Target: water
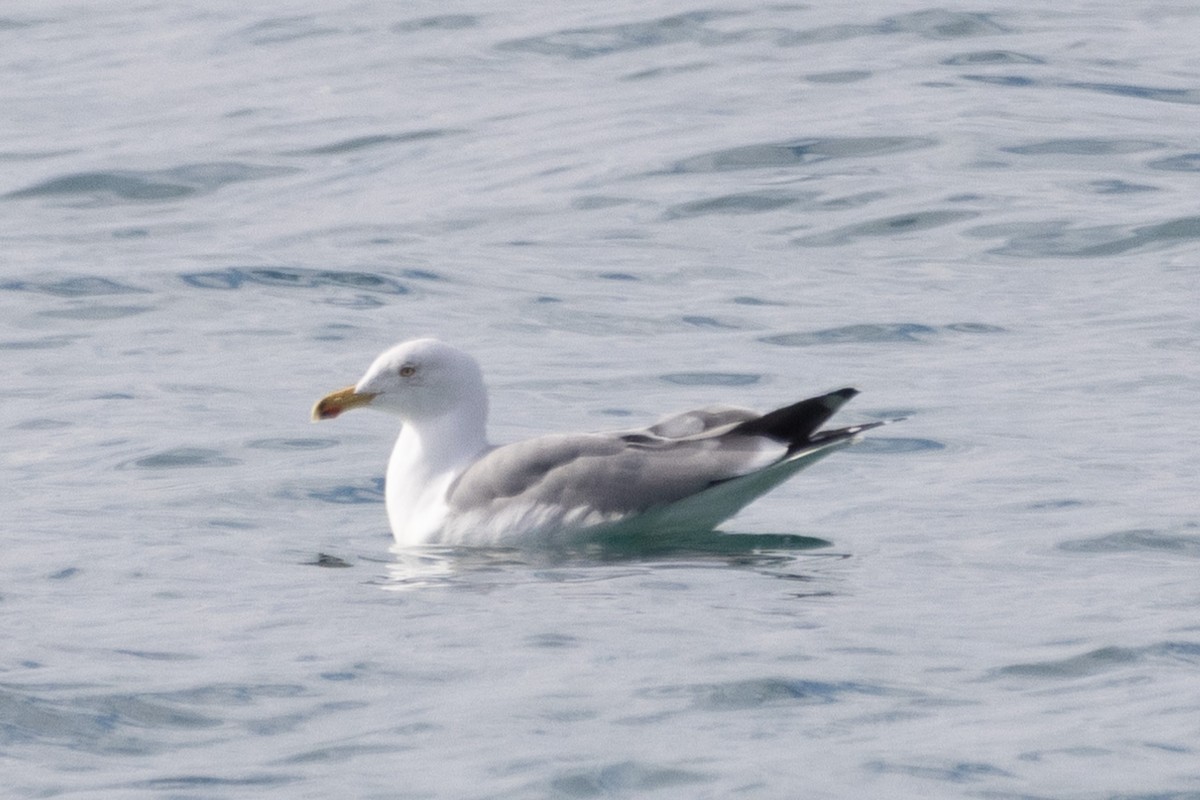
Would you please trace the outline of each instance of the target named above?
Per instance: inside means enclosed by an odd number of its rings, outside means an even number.
[[[36,4],[0,12],[0,144],[3,565],[0,569],[0,757],[8,796],[101,798],[840,797],[1190,798],[1200,795],[1197,457],[1197,147],[1200,11],[1187,5],[1095,3],[939,6],[658,5],[210,4]],[[764,408],[849,383],[864,391],[838,419],[910,418],[786,484],[730,524],[735,532],[797,536],[791,545],[567,553],[391,553],[379,484],[393,425],[365,411],[316,427],[306,420],[314,399],[354,380],[385,345],[427,332],[455,341],[481,358],[493,389],[493,439],[638,424],[690,405],[727,401]]]

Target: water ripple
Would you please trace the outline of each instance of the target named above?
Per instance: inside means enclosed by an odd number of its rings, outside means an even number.
[[[911,34],[928,39],[940,40],[976,37],[1010,32],[1010,29],[996,22],[990,14],[952,11],[941,9],[930,9],[885,17],[875,22],[831,25],[787,34],[777,40],[779,45],[788,46],[829,43],[870,36]]]
[[[0,290],[11,291],[24,291],[41,293],[64,297],[88,297],[140,293],[147,292],[145,290],[105,278],[93,276],[76,276],[54,280],[10,281],[0,283]]]
[[[1061,85],[1067,88],[1073,88],[1127,97],[1193,105],[1200,104],[1200,91],[1193,89],[1150,87],[1127,84],[1084,82],[1068,82]]]
[[[148,470],[159,470],[189,468],[226,467],[240,464],[241,460],[224,455],[221,451],[204,448],[179,447],[167,450],[148,456],[128,461],[118,465],[118,469],[127,469],[132,468]]]
[[[1124,139],[1077,138],[1075,139],[1052,139],[1023,145],[1001,148],[1002,151],[1020,155],[1095,155],[1099,156],[1134,153],[1163,148],[1166,144],[1148,140]]]
[[[3,195],[6,199],[65,197],[86,200],[87,204],[102,205],[129,202],[157,202],[181,199],[214,191],[231,183],[275,177],[293,172],[290,168],[261,166],[231,162],[189,164],[163,170],[122,170],[76,173],[61,176]]]
[[[855,446],[856,453],[865,453],[890,454],[930,452],[942,450],[946,448],[945,444],[936,440],[921,438],[871,436],[864,439]]]
[[[118,306],[96,305],[75,305],[67,308],[45,310],[38,312],[39,316],[55,318],[88,321],[97,321],[119,319],[146,313],[155,310],[152,306]]]
[[[1193,667],[1200,663],[1200,643],[1188,641],[1177,641],[1167,640],[1136,648],[1107,646],[1066,658],[1008,665],[995,670],[996,676],[1049,679],[1069,679],[1090,677],[1125,669],[1131,665],[1144,664],[1151,662],[1168,662],[1181,663]]]
[[[1030,87],[1040,85],[1038,81],[1027,76],[1013,75],[985,75],[965,74],[961,76],[964,80],[1003,87]]]
[[[992,777],[1014,777],[1013,774],[993,765],[982,762],[957,762],[945,765],[903,764],[879,760],[866,763],[864,767],[879,773],[895,773],[921,778],[953,783],[964,783]]]
[[[116,654],[151,661],[196,661],[201,659],[196,654],[172,652],[139,650],[124,648],[119,648],[112,651]]]
[[[699,328],[737,330],[739,325],[722,321],[714,317],[702,315],[687,315],[680,318],[683,323]]]
[[[1187,153],[1149,162],[1146,166],[1157,170],[1187,172],[1200,172],[1200,153]]]
[[[1070,678],[1083,677],[1106,672],[1138,661],[1142,655],[1138,650],[1113,646],[1098,649],[1064,659],[1008,665],[997,670],[1000,675],[1045,678]]]
[[[287,451],[296,451],[324,449],[336,446],[337,442],[335,439],[323,438],[270,438],[254,440],[246,443],[246,448]]]
[[[685,372],[681,373],[670,373],[659,376],[662,381],[673,384],[688,386],[743,386],[755,384],[761,379],[761,375],[740,373],[698,372]]]
[[[394,33],[408,33],[431,30],[435,31],[458,30],[476,27],[481,23],[481,17],[471,14],[445,14],[418,18],[394,24],[391,29]]]
[[[380,294],[401,295],[411,292],[406,285],[389,276],[361,271],[319,270],[290,267],[232,267],[221,270],[181,274],[182,281],[194,287],[205,289],[239,289],[246,285],[308,289],[333,286]],[[438,279],[436,275],[423,270],[419,271],[405,271],[405,277],[427,280]]]
[[[323,764],[346,763],[362,757],[380,756],[385,757],[393,755],[402,748],[394,744],[384,745],[353,744],[320,747],[302,752],[280,760],[278,763],[289,765],[318,763]]]
[[[120,695],[72,698],[62,701],[45,698],[47,687],[39,687],[38,693],[12,686],[0,688],[0,715],[6,722],[2,727],[3,741],[43,741],[65,744],[73,749],[105,754],[145,754],[167,746],[157,744],[150,738],[130,736],[122,731],[126,728],[145,729],[179,729],[192,730],[216,727],[221,722],[205,715],[175,708],[150,696]]]
[[[1200,557],[1200,534],[1179,534],[1150,529],[1133,529],[1114,532],[1095,537],[1064,541],[1058,545],[1058,549],[1068,552],[1081,553],[1108,553],[1161,552],[1172,553],[1190,557]]]
[[[50,430],[57,430],[74,426],[77,423],[68,421],[49,418],[33,418],[13,425],[11,429],[18,430],[29,430],[33,431]]]
[[[1130,252],[1192,243],[1200,237],[1200,216],[1178,218],[1160,223],[1127,229],[1114,225],[1075,227],[1066,221],[1030,222],[982,226],[969,230],[966,234],[980,238],[1004,238],[1008,241],[991,252],[999,255],[1025,257],[1087,258],[1118,255]]]
[[[1158,187],[1151,185],[1133,183],[1118,179],[1108,179],[1088,182],[1087,187],[1098,194],[1130,194],[1162,190]]]
[[[962,53],[939,62],[943,65],[952,66],[992,64],[1046,64],[1045,60],[1041,58],[1027,54],[1017,52],[1001,50],[985,50]]]
[[[46,24],[51,21],[49,19],[35,18],[31,17],[23,18],[18,18],[14,16],[0,17],[0,31],[16,30],[20,30]]]
[[[715,214],[750,214],[768,212],[787,207],[801,201],[800,195],[772,192],[753,193],[732,194],[675,205],[668,208],[663,216],[668,219],[687,218]]]
[[[81,337],[73,335],[60,335],[44,336],[36,339],[0,341],[0,350],[29,350],[56,349],[68,346]]]
[[[310,566],[315,566],[323,568],[331,568],[335,569],[350,568],[354,565],[338,556],[321,552],[317,554],[314,559],[303,563]]]
[[[990,334],[1006,332],[1002,327],[980,323],[956,323],[938,327],[915,323],[899,323],[859,324],[814,331],[789,333],[762,337],[758,341],[768,344],[786,347],[805,347],[835,344],[892,343],[911,343],[922,342],[944,331],[956,333],[977,334]]]
[[[296,16],[273,17],[262,20],[237,31],[230,39],[230,43],[241,43],[256,46],[287,44],[298,40],[333,35],[341,32],[339,28],[321,24],[314,15],[294,15]]]
[[[555,797],[585,798],[639,795],[648,792],[710,781],[711,776],[698,772],[658,766],[634,761],[626,761],[588,769],[564,769],[549,781]]]
[[[723,711],[748,709],[781,704],[827,704],[837,702],[844,694],[884,694],[886,690],[876,686],[852,682],[828,682],[770,677],[718,683],[658,687],[640,692],[641,696],[653,698],[685,698],[690,700],[694,708]]]
[[[613,25],[570,28],[543,35],[507,40],[496,45],[498,50],[528,53],[572,59],[583,59],[683,42],[691,42],[708,45],[721,43],[736,38],[736,34],[723,33],[704,27],[709,21],[730,16],[728,12],[696,11],[646,21]]]
[[[394,134],[385,134],[354,137],[307,149],[288,151],[283,154],[300,156],[343,154],[379,146],[420,141],[438,138],[463,132],[457,129],[426,129]]]
[[[1200,90],[1188,88],[1177,88],[1155,87],[1116,83],[1080,82],[1041,80],[1025,75],[1010,74],[1006,75],[972,74],[964,74],[960,76],[963,80],[990,85],[1021,88],[1074,89],[1132,98],[1179,104],[1194,105],[1200,104]]]
[[[205,775],[184,775],[139,781],[129,784],[130,788],[149,789],[157,791],[210,789],[228,787],[264,787],[284,785],[299,780],[299,776],[264,774],[234,778]]]
[[[801,237],[792,240],[793,244],[816,247],[837,246],[851,243],[863,237],[888,236],[926,230],[979,216],[978,212],[955,210],[928,210],[876,219],[843,227],[824,233]]]
[[[384,501],[384,484],[383,479],[377,479],[369,486],[342,485],[307,491],[306,496],[317,501],[335,504],[364,504],[379,503]]]
[[[290,697],[304,692],[300,687],[281,685],[208,685],[175,692],[97,694],[87,691],[58,698],[57,693],[79,691],[79,685],[42,684],[31,687],[0,684],[0,716],[6,724],[0,725],[0,741],[43,741],[86,752],[105,754],[149,754],[175,746],[165,740],[161,732],[172,730],[193,731],[215,729],[225,724],[224,719],[186,707],[194,705],[214,706],[223,710],[238,706],[255,705],[261,698]]]
[[[972,322],[966,322],[962,323],[953,323],[942,326],[944,330],[961,333],[978,334],[983,334],[1006,333],[1007,329],[1000,326],[982,323]]]
[[[708,173],[740,170],[800,166],[834,159],[870,157],[888,155],[937,145],[937,139],[925,137],[831,137],[827,138],[799,138],[780,142],[746,145],[694,156],[678,161],[667,171],[677,173]]]

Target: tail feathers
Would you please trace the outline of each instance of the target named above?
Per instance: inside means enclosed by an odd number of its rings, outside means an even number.
[[[844,388],[827,394],[801,401],[738,424],[729,432],[746,435],[764,435],[788,444],[790,452],[815,442],[823,433],[834,434],[840,431],[818,432],[819,428],[826,422],[847,402],[859,393],[855,388]],[[854,426],[859,432],[875,425]],[[853,434],[846,434],[837,438],[844,438]]]
[[[853,438],[868,430],[893,423],[903,421],[903,417],[878,421],[851,426],[843,428],[820,431],[812,435],[809,440],[809,444],[818,445],[828,444],[840,440]]]

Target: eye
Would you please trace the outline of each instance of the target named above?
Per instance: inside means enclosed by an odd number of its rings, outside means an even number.
[[[399,376],[405,378],[413,376],[417,371],[415,366],[409,365],[405,365],[400,368],[398,372]]]

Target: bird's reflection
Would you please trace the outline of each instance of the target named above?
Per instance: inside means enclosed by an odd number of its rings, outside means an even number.
[[[757,568],[780,577],[804,579],[802,565],[812,566],[822,560],[846,558],[845,554],[828,551],[832,543],[820,538],[790,534],[739,534],[703,531],[666,537],[626,536],[601,537],[561,545],[532,548],[393,547],[381,585],[388,591],[412,591],[436,587],[459,586],[489,587],[526,581],[531,570],[543,578],[564,581],[596,580],[673,565]]]

